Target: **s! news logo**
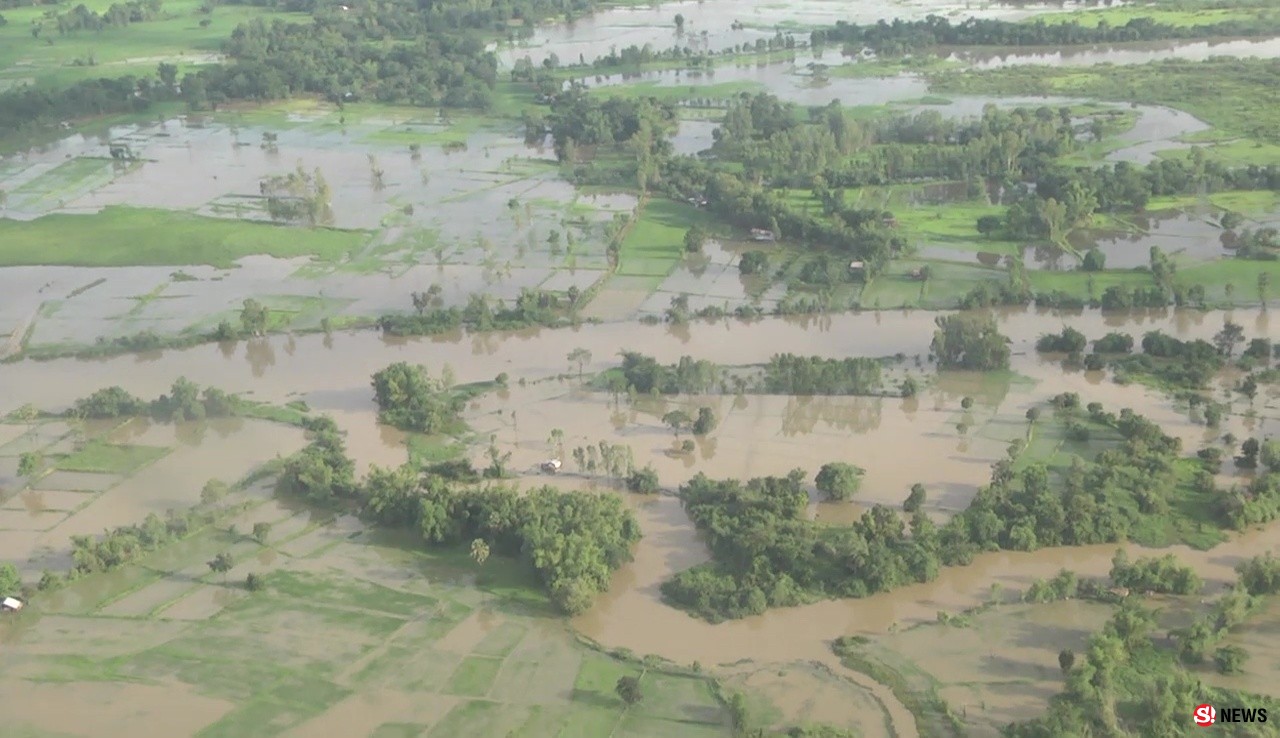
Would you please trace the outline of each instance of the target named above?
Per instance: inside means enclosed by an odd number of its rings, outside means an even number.
[[[1193,710],[1193,720],[1198,727],[1208,727],[1218,722],[1229,723],[1267,723],[1267,710],[1263,708],[1224,708],[1220,710],[1208,704],[1200,704]]]

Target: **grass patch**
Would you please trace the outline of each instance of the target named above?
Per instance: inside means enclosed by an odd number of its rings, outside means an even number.
[[[459,705],[449,712],[434,728],[430,733],[431,738],[487,738],[510,735],[526,721],[530,708],[525,706],[505,705],[484,701],[468,701]]]
[[[452,694],[480,697],[487,694],[502,665],[502,660],[493,658],[471,656],[463,659],[451,676],[448,691]]]
[[[588,87],[587,93],[598,96],[635,99],[651,97],[671,102],[689,99],[704,99],[716,101],[726,101],[743,93],[753,94],[766,91],[767,87],[762,83],[751,81],[738,81],[701,85],[676,86],[664,85],[657,81],[619,85],[601,85]]]
[[[369,738],[417,738],[425,734],[427,729],[426,725],[411,723],[384,723],[375,729]]]
[[[466,450],[465,445],[457,442],[453,437],[437,434],[430,435],[418,433],[410,433],[406,439],[410,463],[420,466],[461,459]]]
[[[401,617],[412,617],[434,609],[440,604],[434,597],[397,590],[358,579],[340,579],[302,572],[282,571],[270,575],[269,582],[273,594],[290,596],[312,602],[332,602],[336,601],[358,603],[361,608]]]
[[[335,262],[360,247],[367,237],[364,232],[317,228],[303,228],[209,218],[180,212],[126,207],[109,207],[94,215],[53,214],[25,222],[0,219],[0,241],[6,245],[0,252],[0,266],[58,265],[63,266],[175,266],[205,264],[228,269],[245,256],[261,254],[284,258],[310,256]]]
[[[350,691],[323,680],[311,678],[304,678],[280,683],[264,695],[238,708],[198,733],[196,738],[266,738],[279,735],[294,726],[323,712],[349,695]]]
[[[58,462],[56,468],[63,471],[101,473],[128,475],[138,469],[159,459],[169,452],[169,448],[135,445],[120,445],[94,442]]]
[[[616,273],[621,276],[665,277],[684,256],[684,237],[689,228],[696,224],[708,229],[714,221],[706,212],[690,206],[663,199],[654,199],[644,205],[637,220],[621,243],[619,265]]]
[[[935,73],[930,76],[931,90],[968,94],[1013,95],[1057,95],[1123,102],[1168,105],[1187,111],[1222,130],[1266,143],[1280,144],[1280,118],[1274,114],[1280,106],[1280,86],[1274,83],[1280,72],[1280,60],[1218,58],[1202,62],[1170,60],[1141,65],[1078,67],[1018,66],[995,70]]]

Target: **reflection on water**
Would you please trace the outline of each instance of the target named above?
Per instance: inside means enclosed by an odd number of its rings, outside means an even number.
[[[1013,51],[1001,50],[943,47],[938,51],[950,61],[962,62],[978,69],[994,69],[1003,67],[1028,65],[1062,67],[1086,67],[1101,64],[1129,65],[1176,59],[1192,61],[1202,61],[1215,57],[1274,58],[1280,54],[1280,38],[1264,39],[1246,38],[1187,42],[1173,41],[1142,42],[1072,47],[1021,48]]]

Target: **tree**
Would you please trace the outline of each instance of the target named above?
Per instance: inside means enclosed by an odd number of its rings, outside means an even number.
[[[1244,663],[1248,657],[1248,652],[1238,645],[1228,645],[1217,649],[1214,656],[1214,662],[1220,673],[1225,674],[1237,674],[1242,672]]]
[[[1280,473],[1280,439],[1267,439],[1261,445],[1259,458],[1262,464],[1272,473]]]
[[[700,253],[708,237],[705,231],[699,225],[694,225],[687,230],[683,241],[686,252],[691,253]]]
[[[257,540],[261,544],[265,545],[272,529],[272,524],[268,522],[258,522],[253,525],[252,534],[253,538]]]
[[[767,267],[768,262],[768,258],[766,253],[762,251],[751,251],[743,254],[739,261],[739,270],[741,275],[750,275],[764,272]]]
[[[625,676],[619,678],[615,686],[615,691],[627,706],[633,705],[641,701],[643,697],[640,687],[640,681],[635,677]]]
[[[1082,263],[1082,269],[1087,272],[1099,272],[1105,269],[1106,258],[1104,253],[1096,248],[1092,248],[1085,253]]]
[[[677,33],[682,33],[684,29],[685,23],[685,18],[682,13],[677,13],[674,18],[674,22]]]
[[[1007,338],[998,332],[995,318],[989,314],[961,313],[949,316],[936,318],[937,327],[930,347],[937,358],[940,368],[949,369],[989,370],[1008,369],[1010,351]]]
[[[268,317],[268,309],[255,299],[249,298],[244,301],[240,317],[244,332],[254,336],[259,336],[266,332]]]
[[[431,378],[423,366],[397,362],[374,374],[372,380],[381,420],[400,429],[428,433],[438,432],[456,419],[463,406],[463,398],[448,391],[442,382]]]
[[[693,421],[691,429],[694,435],[703,436],[712,431],[717,424],[717,420],[712,410],[706,407],[700,407],[695,420]]]
[[[592,354],[589,350],[579,347],[571,351],[567,356],[567,360],[572,364],[577,364],[578,369],[579,379],[581,381],[585,364],[590,363],[592,358]]]
[[[214,479],[208,481],[201,491],[201,503],[205,505],[212,505],[216,504],[226,497],[229,491],[228,485],[220,480]]]
[[[629,492],[647,494],[655,494],[660,490],[659,481],[656,470],[649,465],[641,469],[634,469],[626,480],[626,486]]]
[[[0,597],[3,597],[18,593],[21,587],[21,579],[19,573],[14,565],[10,563],[4,563],[0,565]]]
[[[31,478],[40,470],[44,463],[43,454],[38,451],[20,453],[17,471],[18,476]]]
[[[823,465],[815,477],[815,487],[825,495],[828,500],[846,500],[852,497],[859,489],[864,470],[851,464],[839,462],[832,462]]]
[[[229,552],[223,552],[218,554],[211,560],[206,563],[212,572],[223,574],[224,582],[226,573],[230,571],[234,566],[234,560]]]
[[[914,397],[918,394],[919,388],[917,381],[914,377],[906,376],[900,384],[900,396],[903,398],[909,398]]]
[[[905,500],[903,506],[904,511],[910,513],[914,513],[922,507],[927,498],[927,492],[923,485],[918,482],[912,485],[909,495]]]
[[[246,577],[245,586],[248,591],[255,592],[265,589],[266,583],[264,577],[254,573],[249,573]]]
[[[1074,651],[1067,649],[1062,649],[1058,656],[1058,662],[1061,670],[1064,674],[1068,672],[1073,668],[1076,659]]]
[[[1234,352],[1236,346],[1244,341],[1244,334],[1243,329],[1240,325],[1226,319],[1221,330],[1213,336],[1213,342],[1219,353],[1220,354],[1229,358]]]
[[[470,549],[471,558],[478,564],[482,564],[486,561],[490,554],[490,548],[486,541],[480,538],[476,538],[471,542]]]
[[[682,410],[674,410],[667,413],[663,416],[662,421],[671,428],[678,439],[681,431],[690,425],[692,421],[688,413]]]

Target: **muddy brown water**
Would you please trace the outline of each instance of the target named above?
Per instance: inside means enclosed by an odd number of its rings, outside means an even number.
[[[118,384],[146,398],[162,393],[176,376],[278,402],[304,398],[316,411],[334,414],[361,463],[395,464],[405,459],[401,434],[377,426],[367,377],[393,360],[421,362],[437,372],[447,363],[460,381],[484,380],[508,372],[513,386],[475,401],[466,413],[476,431],[512,453],[512,468],[522,472],[557,450],[547,440],[552,428],[564,431],[566,449],[603,440],[631,445],[638,464],[653,463],[663,483],[671,487],[700,471],[716,477],[774,474],[840,457],[868,468],[858,504],[897,504],[915,480],[931,487],[930,511],[943,516],[962,508],[1004,451],[1006,437],[978,432],[984,422],[992,429],[1060,391],[1075,391],[1112,408],[1133,407],[1184,439],[1189,450],[1204,444],[1211,434],[1188,421],[1185,410],[1142,388],[1116,386],[1099,373],[1064,373],[1056,362],[1029,351],[1036,337],[1070,324],[1093,338],[1113,329],[1137,334],[1157,328],[1185,338],[1210,336],[1222,326],[1223,314],[1161,310],[1117,317],[1091,311],[1063,317],[1031,310],[1002,311],[1002,330],[1013,339],[1014,372],[1025,379],[1004,381],[981,375],[947,374],[916,398],[681,397],[616,404],[606,395],[582,393],[566,355],[579,346],[593,352],[588,372],[614,365],[619,350],[639,348],[667,363],[685,354],[729,364],[755,363],[782,351],[829,356],[907,354],[908,361],[892,371],[922,374],[910,358],[927,352],[936,313],[892,312],[696,324],[679,328],[616,323],[556,331],[533,330],[485,335],[389,340],[371,332],[299,337],[263,339],[255,344],[273,348],[274,362],[262,365],[246,343],[92,361],[22,362],[1,367],[0,413],[29,402],[56,410],[99,386]],[[898,735],[914,735],[912,717],[884,686],[841,668],[829,651],[830,639],[854,632],[881,632],[979,602],[993,582],[1015,588],[1065,567],[1087,574],[1105,574],[1114,546],[984,555],[971,566],[947,571],[935,582],[861,600],[822,602],[713,626],[662,605],[658,586],[673,573],[706,560],[707,554],[675,497],[632,501],[646,536],[607,594],[586,614],[574,620],[575,628],[606,645],[663,655],[683,663],[813,661],[856,683],[884,705]],[[659,420],[665,408],[710,405],[721,415],[721,426],[687,459],[667,453],[676,440]],[[1213,581],[1225,581],[1239,558],[1275,546],[1280,527],[1241,537],[1208,553],[1175,549]],[[135,477],[133,492],[124,495],[131,518],[174,503],[175,479],[141,487]],[[1238,310],[1231,314],[1252,335],[1275,336],[1266,312]],[[250,434],[234,454],[248,464],[274,454],[268,444]],[[812,513],[832,525],[852,520],[856,505],[821,504]],[[974,431],[964,437],[956,431],[961,396],[975,396]],[[1275,432],[1272,397],[1261,399],[1255,432]],[[162,443],[163,429],[148,427],[124,432],[130,441]],[[558,480],[536,476],[525,481],[591,486],[571,474]],[[1233,417],[1227,427],[1243,431],[1244,418]],[[183,496],[199,491],[188,479]],[[868,735],[882,734],[871,720]]]

